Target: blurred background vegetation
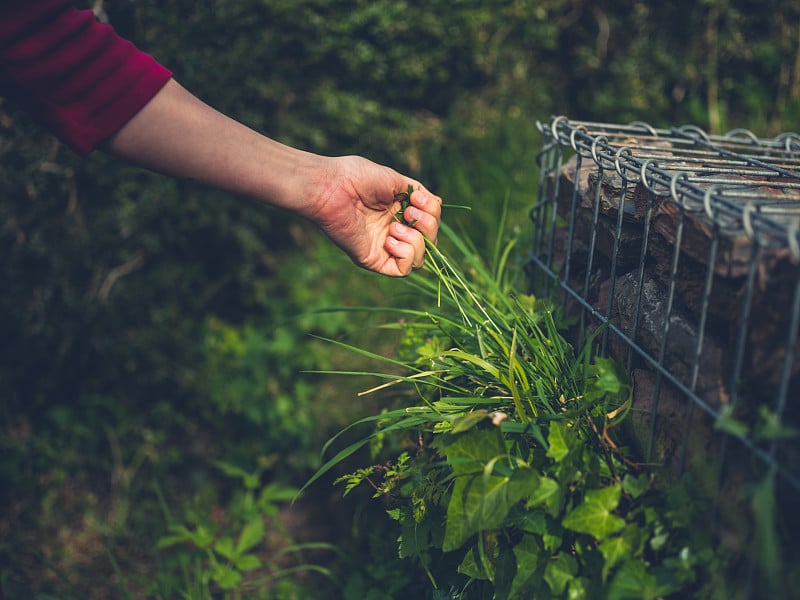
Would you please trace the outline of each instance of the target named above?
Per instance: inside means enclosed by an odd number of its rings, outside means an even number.
[[[392,341],[360,314],[312,312],[320,307],[413,304],[402,283],[361,272],[303,221],[245,200],[119,164],[98,152],[81,161],[9,104],[0,104],[0,598],[173,597],[203,580],[204,556],[157,547],[175,522],[236,535],[253,509],[271,520],[265,543],[274,550],[309,540],[333,544],[301,557],[327,566],[336,583],[331,597],[390,598],[425,584],[393,558],[395,534],[358,493],[345,498],[322,481],[291,509],[254,491],[301,485],[313,471],[326,438],[374,407],[355,398],[363,383],[308,372],[336,368],[356,371],[361,358],[339,353],[316,336],[349,340],[390,351]],[[522,235],[536,186],[537,121],[556,115],[613,122],[643,120],[659,127],[692,123],[714,132],[745,126],[764,136],[797,129],[800,116],[800,6],[794,0],[714,0],[669,2],[556,0],[191,0],[101,0],[88,7],[172,70],[176,79],[214,107],[281,141],[323,154],[361,154],[419,178],[448,202],[473,206],[443,217],[489,249],[501,203],[507,197]],[[319,584],[312,576],[292,580],[275,575],[270,597],[303,597],[302,587]],[[268,564],[277,575],[289,563]]]

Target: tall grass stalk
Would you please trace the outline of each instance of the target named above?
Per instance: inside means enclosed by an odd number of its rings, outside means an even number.
[[[588,358],[594,338],[589,339],[585,348],[578,356],[560,334],[553,315],[545,303],[512,288],[507,268],[516,243],[514,238],[504,240],[502,218],[490,265],[485,262],[473,245],[443,223],[441,229],[444,243],[458,253],[458,260],[451,258],[448,251],[429,243],[425,267],[407,280],[422,308],[389,308],[398,319],[382,327],[387,330],[397,330],[416,347],[415,353],[398,356],[384,356],[335,340],[331,342],[388,366],[386,371],[319,371],[387,380],[362,392],[360,396],[402,389],[407,396],[409,386],[419,402],[361,419],[332,438],[323,448],[323,456],[348,431],[365,424],[381,424],[379,429],[343,448],[324,463],[303,489],[377,437],[392,431],[413,429],[424,425],[441,431],[458,427],[459,420],[502,419],[504,431],[534,433],[537,421],[572,420],[592,407],[585,401],[583,390],[590,375]],[[356,307],[342,310],[380,312],[388,309],[371,307]]]

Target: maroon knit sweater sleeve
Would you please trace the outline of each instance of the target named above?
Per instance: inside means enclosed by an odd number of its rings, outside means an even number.
[[[0,94],[13,102],[48,128],[80,155],[87,155],[102,141],[115,133],[137,113],[169,80],[171,73],[147,54],[139,50],[130,42],[118,36],[111,26],[98,23],[92,12],[77,10],[69,0],[0,0]]]

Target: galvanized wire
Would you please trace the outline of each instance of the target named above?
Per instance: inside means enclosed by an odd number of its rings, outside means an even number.
[[[735,325],[738,334],[729,346],[733,358],[725,375],[726,410],[736,414],[749,374],[745,364],[751,357],[752,334],[765,315],[752,313],[757,296],[763,305],[764,265],[788,265],[795,280],[791,291],[770,309],[786,320],[774,345],[784,348],[780,366],[770,375],[777,379],[774,399],[756,398],[779,420],[786,418],[793,378],[797,378],[797,340],[800,327],[800,135],[789,132],[767,140],[739,128],[724,135],[711,135],[692,125],[665,129],[638,122],[625,125],[570,120],[560,116],[538,125],[544,142],[538,158],[541,171],[538,197],[529,214],[533,222],[532,290],[539,295],[559,295],[560,308],[579,307],[578,344],[592,323],[605,325],[600,351],[607,353],[610,336],[624,344],[625,354],[621,359],[630,372],[639,363],[655,373],[648,446],[644,460],[652,460],[663,385],[668,385],[685,399],[680,466],[685,468],[686,450],[697,408],[715,423],[724,407],[699,388],[704,353],[710,342],[711,305],[725,290],[714,289],[718,277],[730,277],[743,282],[741,298],[723,299],[737,308]],[[673,221],[663,314],[658,344],[641,344],[641,326],[645,311],[643,293],[656,213],[664,215],[666,205]],[[683,263],[699,264],[705,261],[706,269],[697,283],[701,290],[690,325],[694,346],[687,351],[688,373],[678,373],[666,358],[674,341],[672,334]],[[774,468],[795,491],[800,490],[798,466],[782,464],[782,451],[790,442],[774,439],[765,442],[748,433],[728,432],[721,444],[717,490],[723,489],[729,438],[741,443],[767,468]],[[620,264],[626,218],[633,218],[641,238],[638,265]],[[618,282],[623,275],[629,276],[635,296],[628,325],[615,321]],[[601,213],[603,187],[615,177],[619,185],[613,194],[614,220]],[[706,232],[708,245],[691,251],[686,236],[690,221],[693,228]],[[574,161],[573,186],[565,200],[561,171],[571,157]],[[580,196],[581,179],[588,172],[594,179],[590,199]],[[578,231],[578,214],[591,201],[588,231]],[[605,302],[598,302],[598,277],[606,281]],[[600,252],[600,235],[610,249]],[[564,210],[563,225],[557,226],[559,210]],[[585,253],[585,265],[575,261]],[[600,233],[601,219],[607,229]]]

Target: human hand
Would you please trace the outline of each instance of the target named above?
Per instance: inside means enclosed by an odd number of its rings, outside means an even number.
[[[317,193],[313,196],[307,214],[357,265],[382,274],[396,277],[408,275],[411,271],[422,267],[425,257],[425,238],[436,244],[440,220],[442,200],[419,183],[389,168],[356,156],[329,158],[329,167],[319,172],[322,179],[316,182]],[[410,184],[413,188],[410,203],[403,213],[406,224],[397,219],[396,214],[402,204],[395,199],[395,194],[407,191]]]
[[[423,265],[425,254],[425,238],[436,244],[441,212],[441,199],[427,191],[420,183],[393,170],[357,156],[329,158],[287,146],[258,133],[204,104],[172,79],[157,95],[108,141],[105,149],[119,157],[172,176],[197,180],[225,190],[251,197],[304,216],[319,226],[359,266],[390,276],[404,276]],[[407,191],[410,185],[414,189],[403,215],[406,225],[395,216],[402,204],[395,200],[395,194]]]

